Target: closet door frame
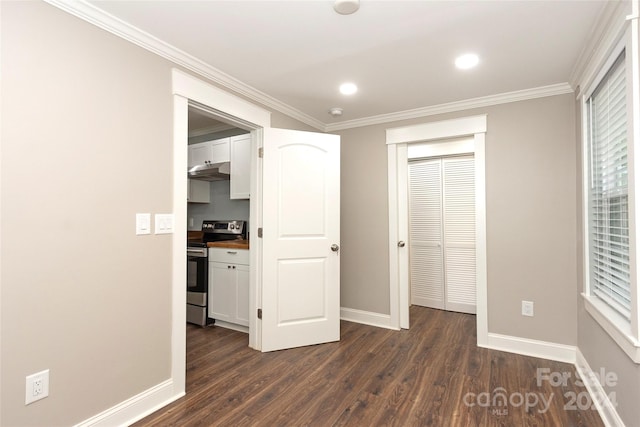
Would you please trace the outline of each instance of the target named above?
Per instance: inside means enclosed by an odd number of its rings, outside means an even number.
[[[473,137],[472,151],[475,159],[476,252],[476,300],[477,342],[478,346],[486,347],[488,342],[487,283],[486,248],[486,201],[485,178],[485,136],[487,125],[487,115],[480,115],[462,118],[387,129],[386,138],[388,149],[389,234],[390,306],[390,327],[409,329],[409,307],[408,246],[400,247],[399,242],[408,242],[408,149],[413,150],[417,143],[435,148],[443,147],[442,140],[467,136]]]

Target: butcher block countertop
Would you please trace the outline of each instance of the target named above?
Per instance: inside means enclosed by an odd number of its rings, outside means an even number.
[[[189,231],[188,229],[187,233],[187,237],[188,241],[202,241],[203,236],[203,232],[201,231]]]
[[[230,240],[228,241],[208,242],[206,247],[213,248],[219,248],[240,249],[244,249],[249,250],[249,240]]]

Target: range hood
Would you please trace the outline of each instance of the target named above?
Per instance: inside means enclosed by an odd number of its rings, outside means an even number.
[[[217,163],[211,164],[211,163],[194,166],[188,169],[188,178],[206,181],[211,181],[230,180],[230,162],[223,162],[221,163]]]

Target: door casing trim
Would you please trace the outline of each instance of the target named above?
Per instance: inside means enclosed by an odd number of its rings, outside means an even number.
[[[388,149],[389,238],[390,304],[391,324],[395,327],[409,329],[409,298],[408,253],[399,249],[398,241],[408,241],[408,235],[407,154],[407,148],[410,143],[436,141],[464,136],[473,136],[473,152],[475,160],[476,246],[476,300],[477,346],[488,347],[487,276],[486,235],[486,192],[485,169],[485,135],[487,128],[487,115],[478,115],[455,119],[387,129],[386,134],[386,141]]]
[[[258,236],[257,229],[262,226],[262,207],[261,203],[262,175],[261,166],[258,160],[258,148],[262,146],[262,129],[271,125],[271,113],[254,104],[194,77],[177,69],[172,69],[173,120],[173,209],[175,226],[172,247],[172,258],[173,272],[172,276],[171,363],[171,377],[176,394],[185,392],[186,351],[186,293],[185,289],[186,263],[185,251],[187,215],[187,172],[188,107],[190,102],[195,102],[235,125],[250,131],[252,135],[251,162],[251,195],[249,232],[254,236]],[[254,239],[250,249],[250,310],[255,314],[260,303],[261,277],[261,249],[260,239]],[[260,325],[255,316],[250,316],[249,335],[249,346],[257,350],[261,349],[261,332]]]

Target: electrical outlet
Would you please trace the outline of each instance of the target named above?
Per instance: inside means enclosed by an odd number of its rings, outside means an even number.
[[[29,404],[46,397],[49,395],[49,369],[27,376],[26,379],[25,405]]]
[[[523,299],[522,304],[522,315],[525,316],[533,317],[534,315],[534,303],[531,301],[524,301]]]
[[[33,380],[33,396],[37,396],[36,397],[41,395],[43,391],[43,379],[40,377],[38,377]]]

